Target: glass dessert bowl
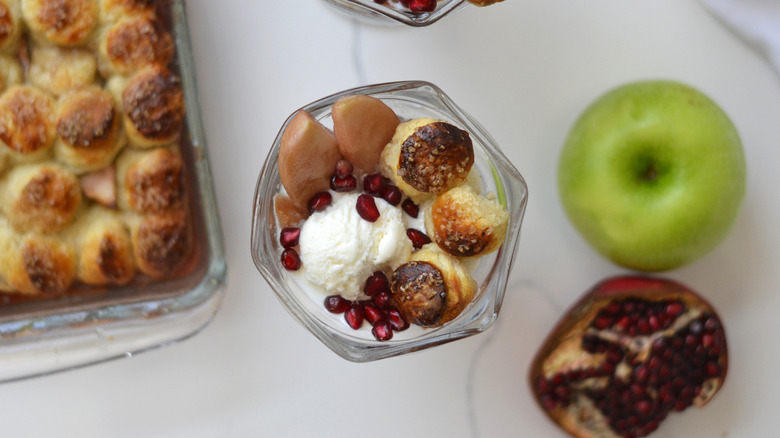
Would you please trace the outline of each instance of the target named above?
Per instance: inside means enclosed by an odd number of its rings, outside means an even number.
[[[420,80],[372,85],[347,90],[306,105],[286,120],[277,136],[259,175],[255,194],[251,236],[251,250],[254,263],[281,302],[295,319],[338,355],[353,362],[366,362],[413,352],[473,335],[488,329],[498,317],[518,243],[527,200],[527,187],[521,175],[503,154],[488,133],[435,85]],[[408,137],[406,131],[417,133],[428,127],[441,128],[467,140],[474,152],[465,179],[436,195],[410,195],[412,190],[391,175],[368,171],[362,172],[361,158],[339,159],[330,183],[356,177],[345,189],[338,182],[335,189],[305,195],[310,212],[292,219],[281,207],[280,199],[294,199],[283,180],[290,169],[280,158],[286,159],[285,141],[295,137],[314,143],[319,142],[309,131],[297,136],[302,118],[308,119],[305,126],[321,126],[326,138],[334,127],[334,107],[337,120],[342,120],[349,111],[338,105],[357,96],[361,99],[378,101],[398,120],[391,133],[394,140],[382,148],[380,163],[387,156],[393,157],[390,146]],[[495,229],[501,229],[491,249],[461,258],[442,252],[439,236],[424,222],[436,223],[436,203],[458,189],[478,198],[479,209],[498,211]],[[432,253],[442,262],[434,262],[436,274],[444,278],[445,292],[437,291],[426,304],[436,302],[445,307],[435,314],[413,308],[404,297],[406,277],[422,278],[413,268],[429,265],[428,260],[415,256]],[[352,229],[361,229],[357,234],[372,232],[382,236],[375,242],[365,244],[328,236],[352,233]],[[380,267],[353,268],[352,254],[345,257],[337,248],[354,247],[359,259],[383,260]],[[377,180],[383,187],[402,188],[397,197],[376,190]],[[354,106],[352,113],[376,115],[375,107]],[[309,156],[325,162],[327,153],[313,152]],[[399,245],[387,246],[387,235],[398,239]],[[323,274],[315,273],[322,265],[333,271]],[[417,207],[412,218],[407,203]],[[342,280],[357,274],[355,283]],[[403,154],[396,149],[395,158]],[[454,270],[440,267],[452,265]]]
[[[414,12],[407,7],[403,6],[399,0],[388,0],[382,3],[378,3],[373,0],[324,0],[328,3],[344,13],[361,18],[373,23],[400,24],[416,27],[423,27],[434,23],[448,14],[461,9],[469,3],[465,0],[439,0],[434,10],[429,12]]]

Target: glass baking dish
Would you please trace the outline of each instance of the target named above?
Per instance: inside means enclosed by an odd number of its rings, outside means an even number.
[[[282,188],[278,168],[278,156],[281,138],[294,113],[283,125],[273,144],[258,178],[255,194],[251,236],[251,254],[255,265],[289,313],[324,344],[342,358],[355,362],[367,362],[401,355],[425,349],[480,333],[490,328],[498,317],[517,249],[528,196],[527,186],[522,176],[483,127],[463,110],[435,85],[425,81],[401,81],[367,86],[346,90],[310,103],[302,108],[328,128],[333,128],[331,109],[333,104],[342,97],[359,94],[369,95],[379,99],[391,108],[402,121],[423,117],[445,120],[469,132],[473,141],[475,160],[474,165],[485,193],[494,193],[509,213],[509,223],[503,244],[498,251],[482,256],[472,274],[477,283],[477,294],[459,316],[439,327],[400,332],[389,341],[376,341],[367,327],[355,331],[342,322],[343,317],[327,312],[322,303],[311,298],[294,279],[293,274],[283,268],[280,262],[281,247],[273,200]]]
[[[388,4],[380,4],[372,0],[324,0],[344,14],[362,19],[370,23],[383,24],[402,24],[414,27],[423,27],[433,24],[448,14],[461,9],[468,4],[465,0],[439,0],[435,10],[431,12],[414,13],[399,7],[392,5],[392,1]]]
[[[137,277],[126,286],[107,288],[77,288],[61,297],[44,300],[17,299],[12,295],[1,295],[0,318],[0,381],[9,381],[47,374],[132,355],[188,338],[206,326],[218,310],[226,277],[226,262],[207,149],[199,111],[193,61],[183,0],[164,0],[156,2],[158,15],[175,41],[176,54],[170,68],[181,77],[186,113],[179,146],[185,164],[190,218],[193,229],[193,250],[180,273],[173,278],[157,281]]]

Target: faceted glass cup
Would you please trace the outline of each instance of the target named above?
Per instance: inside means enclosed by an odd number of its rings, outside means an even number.
[[[502,248],[481,258],[472,274],[479,287],[474,299],[457,318],[437,328],[422,328],[414,326],[404,331],[396,332],[390,341],[374,340],[367,323],[360,330],[354,330],[344,323],[344,316],[330,313],[323,307],[323,300],[314,300],[293,280],[293,275],[282,267],[280,256],[283,249],[279,242],[279,230],[275,216],[273,198],[282,188],[278,171],[278,156],[281,136],[292,118],[292,114],[284,123],[273,144],[258,178],[255,194],[251,234],[251,253],[255,265],[289,313],[330,349],[345,359],[355,362],[366,362],[400,355],[432,347],[486,331],[498,317],[517,248],[528,195],[526,183],[516,168],[511,164],[491,137],[476,121],[462,110],[440,89],[431,83],[418,81],[406,81],[365,86],[343,91],[308,104],[302,108],[332,130],[331,107],[339,98],[362,93],[378,98],[395,111],[401,120],[430,117],[447,121],[470,133],[474,148],[475,160],[474,166],[482,180],[483,191],[495,193],[498,199],[507,209],[510,216],[507,233]]]

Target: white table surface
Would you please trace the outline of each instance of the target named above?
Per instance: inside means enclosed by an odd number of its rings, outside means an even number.
[[[564,309],[595,282],[609,275],[626,272],[593,252],[569,224],[558,201],[555,183],[556,159],[567,130],[581,110],[603,91],[625,82],[649,77],[685,81],[710,95],[729,113],[742,136],[748,165],[748,189],[741,214],[731,234],[713,252],[691,265],[663,274],[697,289],[718,308],[727,328],[732,363],[725,386],[707,408],[671,415],[654,437],[767,437],[776,435],[780,317],[780,205],[776,188],[780,187],[780,76],[692,0],[627,1],[623,0],[512,0],[487,8],[469,7],[425,29],[361,26],[339,16],[320,0],[187,0],[201,98],[228,258],[228,285],[221,310],[206,330],[184,342],[129,358],[0,387],[3,436],[144,437],[288,436],[455,437],[564,437],[535,405],[526,382],[528,364],[543,338]],[[286,313],[252,263],[249,252],[251,204],[257,174],[281,123],[296,108],[324,95],[365,83],[422,78],[436,83],[489,130],[528,182],[530,197],[516,264],[499,321],[487,333],[412,355],[365,364],[350,363],[333,354]]]

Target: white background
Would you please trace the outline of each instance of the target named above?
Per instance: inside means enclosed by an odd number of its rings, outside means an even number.
[[[780,317],[780,205],[777,192],[780,182],[780,78],[761,57],[744,46],[694,1],[676,0],[511,0],[486,8],[469,7],[427,28],[360,26],[336,14],[321,0],[187,0],[203,114],[227,249],[229,276],[223,306],[210,326],[190,340],[128,359],[0,386],[0,407],[3,436],[146,437],[287,436],[456,437],[563,437],[534,404],[525,378],[531,358],[560,313],[586,289],[608,275],[626,272],[595,254],[569,224],[558,201],[555,183],[556,159],[567,130],[582,109],[604,91],[625,82],[653,77],[681,80],[709,94],[731,116],[742,137],[748,164],[748,189],[741,214],[731,234],[713,252],[693,264],[664,274],[701,292],[717,307],[727,328],[732,363],[725,386],[707,408],[671,415],[654,437],[766,437],[776,435]],[[368,364],[352,364],[333,354],[288,315],[250,261],[249,244],[252,197],[258,172],[281,123],[297,108],[324,95],[362,84],[417,78],[434,82],[487,128],[528,182],[530,197],[517,260],[499,321],[488,333],[426,351]]]

